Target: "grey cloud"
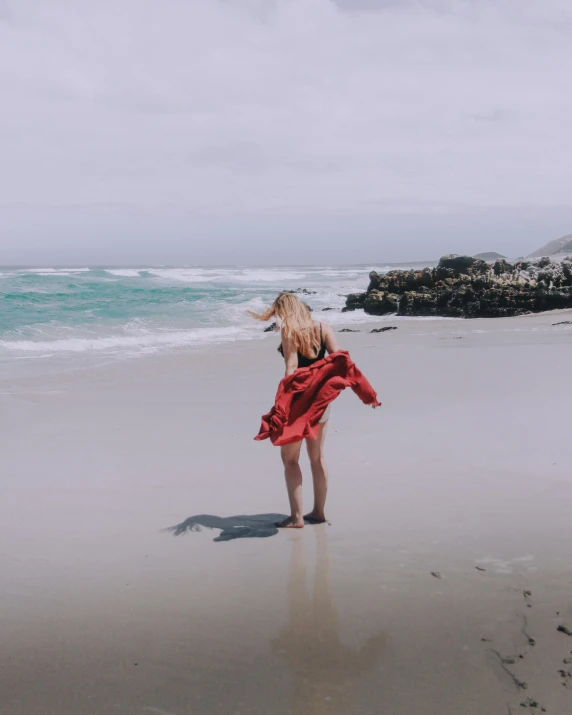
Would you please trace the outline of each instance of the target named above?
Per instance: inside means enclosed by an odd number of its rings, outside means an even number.
[[[0,261],[11,235],[18,235],[27,252],[61,239],[68,246],[79,229],[65,217],[70,205],[80,206],[99,223],[101,206],[117,206],[105,230],[118,233],[126,251],[137,251],[139,226],[132,213],[179,220],[181,215],[210,214],[211,244],[229,247],[233,227],[219,216],[239,215],[242,237],[259,216],[307,216],[307,233],[325,234],[332,215],[363,216],[373,234],[375,225],[394,225],[393,216],[419,217],[409,224],[421,226],[427,215],[471,217],[474,212],[509,211],[516,217],[529,205],[547,216],[561,217],[560,207],[570,206],[569,181],[572,147],[568,138],[572,107],[567,78],[572,66],[572,6],[565,0],[521,1],[517,13],[512,0],[443,0],[395,3],[388,0],[195,0],[191,3],[149,0],[52,1],[0,2],[0,52],[0,203],[28,205],[28,214],[3,212],[7,233],[0,238]],[[426,233],[427,253],[439,237]],[[515,217],[512,243],[520,241]]]

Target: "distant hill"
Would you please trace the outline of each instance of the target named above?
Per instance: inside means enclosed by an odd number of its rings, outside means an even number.
[[[551,256],[556,254],[565,253],[572,253],[572,234],[569,234],[558,239],[552,241],[543,246],[529,255],[530,258],[535,257]]]
[[[472,257],[483,260],[487,262],[491,262],[495,261],[500,258],[506,258],[506,257],[496,252],[484,252],[475,255]]]

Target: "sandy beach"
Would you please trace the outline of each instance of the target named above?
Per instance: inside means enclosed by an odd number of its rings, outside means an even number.
[[[46,361],[32,372],[3,370],[0,380],[0,443],[2,486],[0,513],[1,715],[132,715],[275,714],[510,715],[527,709],[562,715],[572,712],[572,611],[572,456],[570,390],[572,325],[552,325],[572,318],[572,311],[494,320],[397,321],[398,329],[371,335],[368,324],[339,338],[377,390],[384,407],[374,413],[348,392],[334,404],[327,446],[330,473],[329,524],[280,533],[271,524],[287,507],[278,449],[252,441],[283,372],[275,337],[73,369]],[[305,499],[310,507],[311,483],[305,459]]]

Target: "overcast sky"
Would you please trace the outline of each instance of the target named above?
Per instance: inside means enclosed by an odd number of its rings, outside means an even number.
[[[572,2],[566,0],[183,0],[0,0],[0,263],[329,263],[429,259],[446,252],[493,250],[519,256],[572,229]]]

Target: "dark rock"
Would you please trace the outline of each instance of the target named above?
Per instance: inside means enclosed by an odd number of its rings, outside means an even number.
[[[326,307],[322,309],[322,312],[329,311],[331,311],[335,309],[331,307]]]
[[[418,315],[423,316],[438,315],[441,308],[447,303],[449,291],[444,290],[427,293],[418,291],[411,291],[404,294],[399,305],[399,315]]]
[[[498,258],[495,262],[493,266],[494,275],[499,276],[506,273],[514,271],[514,267],[510,264],[503,258]]]
[[[434,270],[433,275],[435,281],[442,281],[453,280],[457,274],[453,268],[437,266]]]
[[[364,293],[347,295],[345,310],[363,309],[367,313],[373,315],[385,315],[391,313],[408,316],[497,317],[511,316],[572,307],[572,260],[565,260],[560,263],[548,259],[535,262],[530,260],[519,260],[513,265],[499,258],[492,267],[481,259],[465,256],[449,255],[442,258],[435,269],[426,268],[422,270],[391,270],[386,274],[370,273],[368,290]]]
[[[360,331],[358,330],[357,330],[346,328],[344,328],[338,331],[341,333],[356,333]]]
[[[431,575],[436,578],[441,580],[442,576],[440,572],[431,572]]]
[[[365,301],[368,294],[366,293],[357,293],[355,294],[349,294],[346,298],[346,306],[342,310],[342,312],[346,312],[364,308]]]
[[[375,328],[370,331],[372,333],[381,333],[392,330],[396,330],[398,328],[395,326],[384,326],[386,327],[379,328]]]
[[[438,265],[438,268],[446,268],[461,272],[466,272],[466,270],[472,267],[476,261],[480,261],[482,259],[476,259],[471,256],[451,254],[441,258]]]
[[[471,270],[473,274],[486,274],[490,270],[490,266],[486,261],[479,259],[475,258]]]
[[[386,277],[384,275],[380,275],[375,271],[371,271],[369,275],[370,282],[367,289],[368,292],[372,290],[379,290],[383,281],[386,281]],[[385,282],[384,287],[387,287]]]
[[[272,332],[276,330],[276,323],[273,323],[265,328],[264,327],[264,332]]]
[[[288,290],[286,289],[281,292],[284,293],[295,294],[310,295],[314,295],[318,293],[318,291],[310,291],[304,288],[298,288],[294,290]]]
[[[552,324],[553,326],[564,325],[568,325],[572,324],[572,321],[563,321],[556,323]]]
[[[569,636],[572,636],[572,629],[571,629],[564,625],[560,625],[557,627],[557,631],[564,633]]]
[[[363,305],[365,312],[372,315],[384,315],[392,313],[397,313],[399,300],[396,294],[377,290],[373,290],[367,293]]]

